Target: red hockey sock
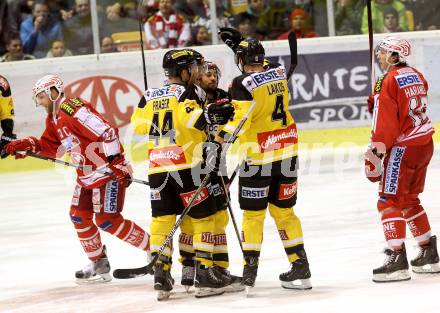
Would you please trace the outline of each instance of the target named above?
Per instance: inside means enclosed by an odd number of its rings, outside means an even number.
[[[74,224],[78,237],[83,248],[88,257],[92,262],[100,258],[103,252],[103,247],[100,236],[99,230],[92,220],[92,214],[85,211],[71,210],[71,219]]]
[[[412,208],[404,210],[404,217],[409,228],[413,236],[418,243],[423,243],[427,241],[431,236],[431,230],[427,215],[422,206],[419,205]]]
[[[143,229],[136,224],[130,220],[124,219],[120,214],[114,215],[101,214],[96,216],[96,221],[101,229],[136,247],[145,251],[150,251],[150,246],[149,242],[150,236]]]
[[[386,241],[390,248],[400,247],[403,243],[405,239],[406,233],[406,229],[405,220],[401,211],[396,208],[388,208],[382,212],[381,222],[382,220],[383,229]]]

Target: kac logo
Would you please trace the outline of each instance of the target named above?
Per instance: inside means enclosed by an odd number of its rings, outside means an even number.
[[[120,77],[104,75],[106,76],[92,76],[80,79],[66,86],[65,92],[68,97],[78,97],[91,102],[102,116],[114,126],[118,127],[122,127],[128,124],[132,115],[134,106],[136,106],[142,94],[141,90],[132,82]]]

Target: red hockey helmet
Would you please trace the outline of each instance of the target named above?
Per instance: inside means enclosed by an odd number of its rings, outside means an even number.
[[[44,76],[38,80],[35,84],[33,88],[33,97],[35,104],[36,102],[36,96],[42,92],[45,92],[49,97],[51,101],[57,101],[61,96],[64,92],[64,84],[62,80],[56,75],[48,75]],[[59,94],[57,98],[56,99],[52,99],[50,89],[51,87],[55,87]]]
[[[383,50],[387,52],[388,54],[397,53],[397,54],[399,58],[398,63],[405,63],[407,59],[407,58],[411,53],[411,44],[406,40],[396,36],[387,36],[381,41],[379,43],[376,48],[376,54],[379,50]]]

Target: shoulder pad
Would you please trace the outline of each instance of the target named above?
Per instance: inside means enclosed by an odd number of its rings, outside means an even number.
[[[172,85],[167,85],[160,88],[151,88],[147,90],[144,94],[145,99],[147,102],[153,99],[165,97],[174,97],[177,99],[179,99],[186,89],[185,86],[176,84],[170,84]]]
[[[74,107],[81,107],[85,105],[83,101],[79,98],[71,98],[66,100],[69,102],[71,103],[69,104],[73,104]]]
[[[60,105],[60,111],[64,112],[65,113],[70,116],[72,116],[76,111],[75,107],[67,101],[63,101]]]
[[[147,22],[151,22],[154,21],[155,17],[155,15],[153,15],[147,19]]]
[[[381,91],[383,82],[385,78],[387,75],[387,73],[383,75],[378,78],[376,82],[374,87],[374,91],[375,93],[379,93]]]
[[[267,71],[255,73],[251,73],[246,79],[243,79],[243,84],[246,83],[245,87],[247,88],[253,85],[248,80],[252,80],[254,87],[251,89],[253,89],[258,86],[275,81],[286,79],[286,71],[284,67],[285,66],[277,66],[279,67],[268,69]]]
[[[203,105],[206,100],[206,92],[201,88],[197,85],[194,85],[186,89],[185,92],[181,94],[180,98],[178,98],[180,103],[186,100],[195,100],[199,105]]]

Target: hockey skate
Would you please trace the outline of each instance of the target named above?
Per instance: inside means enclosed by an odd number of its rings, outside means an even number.
[[[436,236],[431,236],[428,244],[420,247],[420,251],[416,258],[410,261],[412,267],[412,271],[416,273],[422,274],[429,273],[431,274],[436,273],[440,273],[439,258],[437,247],[437,243]]]
[[[103,253],[101,258],[97,260],[90,263],[81,270],[77,271],[75,274],[77,284],[89,284],[102,283],[111,281],[112,277],[110,273],[110,264],[107,257],[106,252],[106,248],[104,245],[103,249]]]
[[[182,272],[181,285],[184,286],[185,289],[188,293],[190,288],[190,287],[194,285],[195,269],[195,267],[193,266],[183,266],[182,268]]]
[[[224,282],[225,284],[224,291],[228,293],[231,292],[237,292],[242,291],[246,288],[245,287],[242,283],[242,277],[236,276],[231,274],[228,270],[223,268],[219,266],[214,266],[214,268],[213,269],[217,277],[221,278]]]
[[[246,264],[244,265],[242,283],[244,286],[246,291],[246,295],[249,295],[250,291],[251,288],[254,287],[258,269],[258,258],[256,257],[245,257],[245,260]]]
[[[281,280],[281,286],[287,289],[306,290],[313,289],[310,281],[311,273],[309,267],[309,265],[305,251],[302,251],[296,254],[300,257],[296,261],[292,262],[290,270],[286,272],[279,275],[279,279]]]
[[[154,273],[154,288],[157,292],[158,290],[157,296],[157,300],[160,301],[168,299],[170,295],[170,293],[173,288],[174,280],[171,275],[169,270],[164,270],[164,264],[162,263],[157,263],[155,264]]]
[[[403,281],[411,279],[408,269],[409,267],[407,259],[405,246],[403,243],[402,250],[396,251],[389,249],[385,249],[384,253],[386,254],[387,258],[382,266],[373,270],[373,281],[378,283],[389,282]]]
[[[212,267],[206,267],[197,262],[196,265],[195,286],[196,288],[195,297],[198,298],[206,297],[223,294],[224,292],[223,288],[225,285],[225,283],[220,277],[216,276],[215,272]]]

